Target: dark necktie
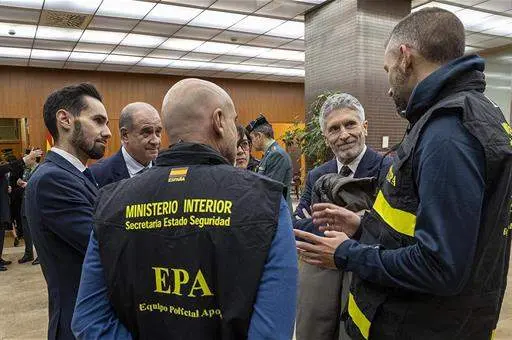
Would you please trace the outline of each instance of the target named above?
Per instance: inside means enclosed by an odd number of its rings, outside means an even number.
[[[97,187],[98,187],[98,183],[97,183],[95,178],[93,174],[90,170],[91,169],[87,168],[83,171],[83,173],[88,179],[91,183]]]
[[[343,177],[347,177],[351,175],[352,174],[352,170],[347,166],[345,164],[340,170],[339,174],[343,176]]]
[[[134,177],[139,175],[143,173],[149,169],[149,165],[148,167],[145,167],[140,170],[134,174]]]

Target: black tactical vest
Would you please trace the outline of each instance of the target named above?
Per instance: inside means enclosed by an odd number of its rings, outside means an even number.
[[[95,218],[95,232],[99,243],[100,255],[105,274],[110,300],[117,315],[136,339],[246,339],[256,296],[265,263],[277,226],[282,189],[280,184],[248,171],[235,168],[209,147],[197,144],[181,143],[158,156],[157,165],[144,174],[106,187],[101,192]]]
[[[458,113],[465,127],[481,144],[485,154],[486,170],[484,202],[476,252],[470,276],[461,294],[454,296],[437,296],[384,287],[361,279],[354,274],[349,300],[346,326],[348,334],[354,339],[433,339],[437,340],[468,339],[474,340],[489,339],[496,326],[505,290],[510,252],[510,215],[512,184],[512,136],[510,128],[499,108],[478,91],[456,93],[447,97],[432,107],[419,119],[406,136],[388,173],[371,211],[363,217],[360,243],[373,245],[378,244],[384,249],[395,249],[412,245],[417,242],[414,236],[417,209],[419,201],[412,173],[413,165],[412,160],[418,140],[429,120],[439,114],[444,114],[448,111]]]

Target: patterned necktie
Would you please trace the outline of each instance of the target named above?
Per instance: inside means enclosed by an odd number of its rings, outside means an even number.
[[[91,169],[87,168],[83,171],[83,173],[88,179],[91,183],[97,187],[98,187],[98,183],[97,183],[95,178],[93,174],[90,170]]]
[[[352,174],[352,170],[347,166],[345,164],[340,170],[339,174],[343,176],[343,177],[347,177],[351,175]]]

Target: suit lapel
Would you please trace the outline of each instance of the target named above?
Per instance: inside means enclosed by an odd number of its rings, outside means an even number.
[[[98,189],[87,177],[68,161],[64,158],[56,153],[50,151],[46,156],[46,161],[51,162],[75,176],[79,178],[84,182],[86,187],[90,190],[92,194],[97,195]]]
[[[128,178],[130,177],[122,152],[121,148],[115,155],[113,161],[114,176],[115,176],[114,180],[119,180],[123,179]]]
[[[377,155],[374,151],[367,147],[367,149],[357,168],[355,174],[354,172],[354,177],[357,178],[364,177],[368,177],[368,175],[373,168],[374,167],[375,159]]]

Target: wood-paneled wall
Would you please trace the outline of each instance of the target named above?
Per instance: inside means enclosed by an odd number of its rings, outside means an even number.
[[[106,153],[111,154],[120,148],[118,121],[120,110],[128,103],[138,101],[144,101],[153,105],[157,110],[161,109],[163,97],[169,88],[184,77],[161,75],[67,70],[58,70],[38,68],[0,66],[0,118],[18,118],[27,117],[29,125],[29,143],[33,146],[44,148],[46,131],[42,114],[43,105],[49,93],[64,86],[81,82],[90,82],[94,84],[103,96],[105,106],[109,115],[112,137]],[[238,113],[240,123],[245,124],[263,112],[271,123],[290,123],[297,119],[304,122],[304,85],[297,83],[285,83],[230,79],[207,79],[214,82],[226,90],[232,98]],[[168,139],[164,135],[162,146],[168,145]]]

